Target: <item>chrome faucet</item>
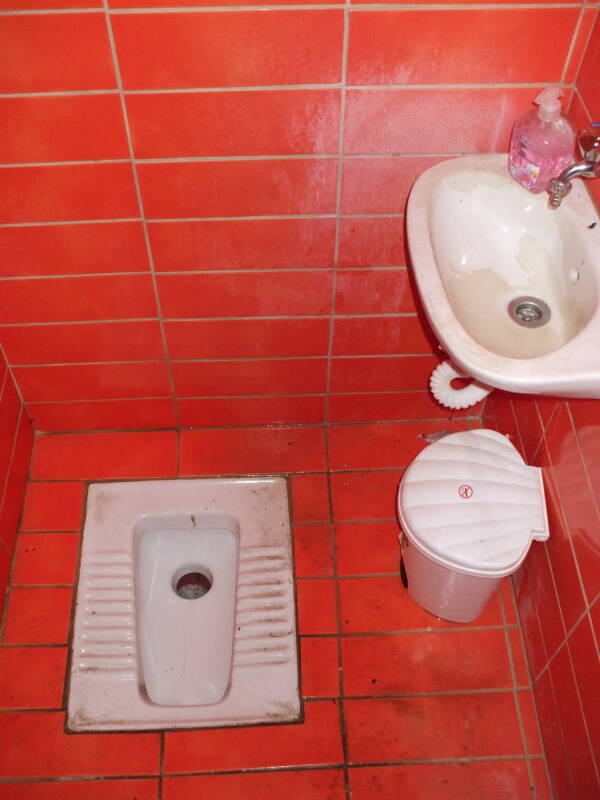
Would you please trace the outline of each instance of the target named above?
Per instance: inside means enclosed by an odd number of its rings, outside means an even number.
[[[600,176],[600,123],[593,123],[593,128],[579,131],[577,139],[580,152],[584,159],[567,167],[556,177],[551,180],[548,186],[549,198],[549,207],[555,209],[559,207],[563,198],[570,192],[572,179],[577,177],[592,178]]]

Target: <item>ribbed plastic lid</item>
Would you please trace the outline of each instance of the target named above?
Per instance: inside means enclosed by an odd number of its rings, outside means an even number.
[[[510,574],[524,559],[532,539],[548,539],[548,526],[540,468],[527,465],[507,437],[489,429],[479,429],[448,435],[426,447],[415,459],[406,471],[399,490],[398,509],[405,532],[417,547],[442,565],[472,574],[494,577]]]

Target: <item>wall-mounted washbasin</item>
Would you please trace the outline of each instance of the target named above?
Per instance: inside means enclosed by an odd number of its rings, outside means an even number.
[[[580,180],[558,210],[549,210],[546,195],[532,195],[512,180],[507,171],[505,154],[489,154],[448,160],[429,169],[416,181],[409,198],[407,220],[409,248],[416,281],[429,320],[443,348],[463,371],[485,385],[514,392],[600,398],[600,217]]]

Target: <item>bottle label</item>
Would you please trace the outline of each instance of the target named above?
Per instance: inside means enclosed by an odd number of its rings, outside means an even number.
[[[531,189],[536,186],[540,173],[540,166],[529,161],[525,157],[512,157],[509,166],[510,172],[514,179],[518,181],[524,188]]]
[[[533,149],[533,143],[528,140],[522,133],[519,137],[520,142],[526,149],[531,150]]]

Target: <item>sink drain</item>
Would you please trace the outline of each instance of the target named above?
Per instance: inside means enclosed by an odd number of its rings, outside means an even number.
[[[530,328],[535,328],[545,325],[551,319],[551,309],[544,301],[536,297],[522,296],[512,300],[508,307],[509,314],[516,323],[522,326]]]

